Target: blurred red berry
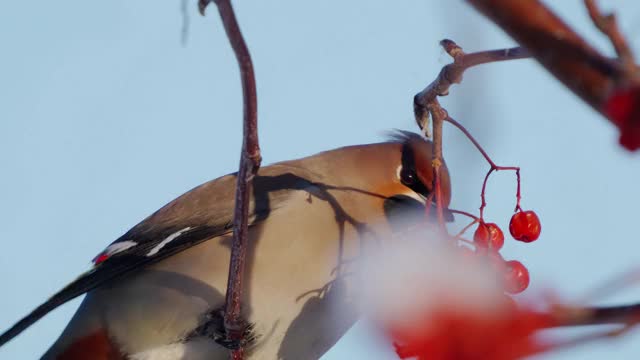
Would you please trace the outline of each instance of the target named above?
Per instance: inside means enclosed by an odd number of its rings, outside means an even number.
[[[527,243],[535,241],[539,237],[541,230],[541,223],[535,212],[528,210],[530,211],[519,211],[514,214],[510,220],[509,229],[511,234],[514,239]]]
[[[504,235],[501,229],[494,223],[480,223],[474,234],[474,241],[478,247],[491,250],[496,251],[496,252],[501,249],[504,243]]]
[[[640,148],[640,87],[635,87],[617,91],[608,98],[603,106],[603,110],[607,117],[619,127],[621,133],[619,142],[622,146],[632,151]]]
[[[512,294],[517,294],[522,292],[528,287],[530,280],[529,273],[526,267],[520,262],[515,260],[511,260],[506,262],[506,266],[504,272],[504,281],[505,291]]]
[[[417,313],[414,317],[417,321],[424,317],[423,326],[391,327],[389,332],[394,342],[396,352],[401,359],[411,358],[421,360],[474,360],[481,359],[504,360],[516,360],[539,353],[545,349],[544,345],[536,335],[541,330],[551,325],[550,317],[533,309],[521,308],[506,300],[496,311],[479,311],[472,307],[468,309],[443,305],[442,307],[422,315]]]

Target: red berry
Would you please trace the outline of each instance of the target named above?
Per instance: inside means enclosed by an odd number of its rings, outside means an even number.
[[[504,235],[501,229],[494,223],[480,223],[474,234],[474,241],[478,247],[495,251],[501,249],[504,243]]]
[[[514,239],[527,243],[535,241],[539,237],[541,230],[541,223],[534,211],[519,211],[514,214],[510,220],[509,229],[511,234]]]
[[[512,294],[517,294],[522,292],[528,287],[530,280],[529,273],[526,267],[520,262],[515,260],[505,262],[504,283],[505,291]]]

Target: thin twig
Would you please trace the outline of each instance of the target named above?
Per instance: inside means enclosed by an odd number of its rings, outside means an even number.
[[[485,177],[483,183],[481,191],[481,205],[479,209],[480,217],[481,220],[484,221],[484,208],[485,210],[487,204],[486,201],[486,188],[488,180],[492,172],[495,171],[495,167],[492,166],[488,172],[487,172]]]
[[[466,216],[472,219],[473,220],[478,220],[480,219],[476,216],[470,213],[465,211],[452,209],[448,209],[449,212]]]
[[[488,154],[480,144],[470,132],[461,124],[451,117],[449,116],[444,120],[453,125],[461,131],[473,144],[482,155],[489,164],[490,164],[491,168],[496,168],[497,166]]]
[[[516,201],[515,211],[521,210],[520,206],[521,198],[521,187],[520,168],[515,166],[500,166],[495,163],[476,139],[471,134],[466,128],[454,119],[448,116],[445,120],[457,128],[470,140],[485,159],[490,164],[490,168],[485,177],[482,188],[481,193],[480,220],[483,220],[484,210],[487,204],[486,202],[485,195],[487,182],[491,174],[495,171],[505,170],[516,171],[517,182]]]
[[[480,222],[479,218],[477,218],[460,230],[454,237],[455,238],[460,239],[461,236],[469,229],[476,224]],[[471,243],[474,245],[475,247],[475,243]]]
[[[627,72],[632,73],[637,71],[633,54],[629,45],[619,29],[615,15],[614,13],[607,14],[603,14],[597,6],[595,0],[584,0],[585,6],[592,21],[598,30],[608,37],[614,48],[621,62],[626,69]]]
[[[249,51],[242,35],[230,0],[214,0],[218,8],[225,30],[235,54],[240,70],[243,93],[243,140],[240,163],[237,179],[233,225],[233,238],[225,304],[224,323],[227,339],[239,345],[238,349],[232,350],[231,355],[233,359],[243,359],[243,354],[242,346],[245,327],[245,323],[241,317],[241,305],[246,254],[248,238],[248,221],[250,190],[252,186],[252,181],[260,166],[261,158],[257,130],[257,97],[254,71]],[[202,15],[211,0],[199,0],[199,9]]]

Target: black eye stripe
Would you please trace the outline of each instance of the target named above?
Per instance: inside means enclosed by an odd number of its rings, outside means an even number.
[[[402,150],[401,159],[402,167],[400,171],[400,179],[403,184],[411,189],[417,193],[421,194],[425,197],[429,195],[429,191],[426,186],[422,183],[417,175],[416,169],[415,156],[414,152],[412,148],[409,143],[403,143],[401,152]]]
[[[409,144],[405,142],[402,146],[401,162],[402,166],[402,171],[412,171],[415,175],[415,156],[413,150]]]

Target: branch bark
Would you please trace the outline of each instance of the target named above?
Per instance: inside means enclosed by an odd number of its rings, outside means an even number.
[[[243,140],[239,170],[237,176],[233,225],[233,237],[226,295],[225,302],[224,323],[227,339],[230,343],[238,344],[238,348],[231,351],[231,359],[243,359],[243,343],[246,323],[241,316],[241,305],[246,254],[248,238],[248,219],[250,191],[252,187],[252,181],[260,166],[261,158],[257,129],[257,96],[255,78],[251,56],[241,32],[230,0],[214,0],[218,10],[231,45],[236,56],[240,71],[243,94]],[[199,0],[199,9],[202,15],[207,6],[213,0]]]

